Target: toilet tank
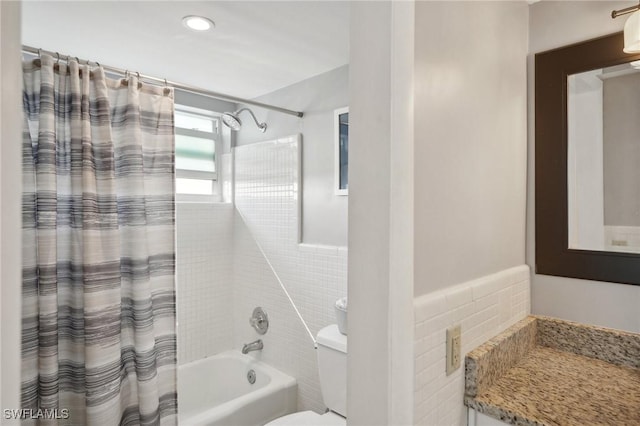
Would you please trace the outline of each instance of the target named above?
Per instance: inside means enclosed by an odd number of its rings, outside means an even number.
[[[347,336],[340,333],[337,325],[333,324],[324,328],[319,331],[316,339],[318,346],[317,352],[318,362],[318,369],[322,395],[325,405],[332,411],[346,417],[347,361]]]

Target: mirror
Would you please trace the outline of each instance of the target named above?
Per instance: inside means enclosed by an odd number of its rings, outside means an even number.
[[[640,60],[640,56],[623,53],[623,33],[616,34],[536,54],[535,59],[535,156],[536,273],[543,274],[640,285],[640,72],[630,63]]]
[[[569,75],[567,79],[568,185],[568,248],[575,249],[640,253],[640,64],[626,63]]]

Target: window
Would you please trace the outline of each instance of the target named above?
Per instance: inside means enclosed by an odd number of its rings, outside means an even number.
[[[213,201],[220,192],[217,187],[218,160],[216,154],[220,144],[220,123],[219,118],[209,111],[202,110],[182,105],[176,105],[175,118],[176,182],[176,192],[178,200],[206,200]]]
[[[341,108],[334,111],[335,143],[335,193],[338,195],[348,195],[348,165],[349,129],[349,108]]]

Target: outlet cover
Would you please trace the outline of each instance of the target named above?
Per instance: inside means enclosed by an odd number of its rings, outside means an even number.
[[[446,330],[446,375],[449,375],[461,367],[461,326],[457,325],[451,327]]]

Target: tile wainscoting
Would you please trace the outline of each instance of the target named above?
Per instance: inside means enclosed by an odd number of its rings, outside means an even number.
[[[530,314],[530,271],[528,266],[522,265],[474,280],[418,297],[414,302],[415,326],[414,351],[415,358],[414,417],[416,425],[467,425],[466,408],[463,403],[464,393],[464,364],[449,376],[445,374],[446,357],[446,328],[460,323],[462,332],[461,338],[463,359],[465,354]]]

